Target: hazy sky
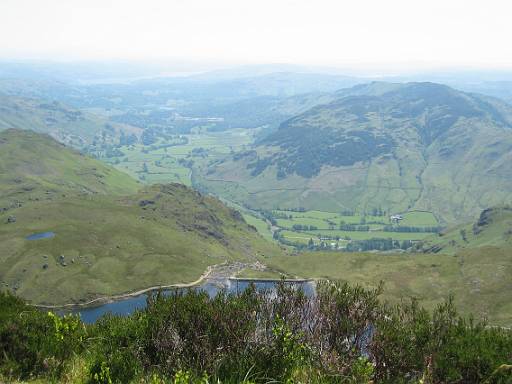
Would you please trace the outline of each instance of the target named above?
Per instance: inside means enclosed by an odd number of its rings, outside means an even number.
[[[424,0],[301,0],[139,0],[0,0],[0,58],[27,58],[67,60],[84,59],[129,59],[146,60],[173,59],[197,61],[205,60],[232,63],[278,63],[316,64],[336,66],[415,67],[471,66],[512,68],[512,0]]]

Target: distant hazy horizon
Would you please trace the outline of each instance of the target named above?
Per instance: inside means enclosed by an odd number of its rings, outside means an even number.
[[[462,0],[445,1],[439,0],[424,1],[396,0],[386,1],[364,0],[343,2],[326,0],[310,1],[285,0],[281,1],[191,0],[152,1],[108,0],[69,1],[63,0],[1,0],[0,5],[0,60],[5,61],[104,62],[171,63],[181,72],[202,71],[236,66],[269,63],[282,63],[335,68],[343,71],[388,75],[417,71],[469,69],[474,70],[512,70],[512,47],[507,40],[512,34],[512,25],[509,21],[512,5],[508,1],[492,0],[486,2]]]

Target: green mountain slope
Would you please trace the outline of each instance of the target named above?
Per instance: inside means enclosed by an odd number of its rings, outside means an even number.
[[[153,286],[194,281],[211,265],[235,260],[253,262],[256,256],[278,254],[281,250],[265,240],[243,220],[242,216],[216,199],[204,196],[180,184],[158,185],[135,192],[138,185],[127,176],[94,160],[80,155],[45,136],[26,131],[8,130],[0,134],[2,205],[0,211],[0,281],[3,289],[14,290],[20,295],[36,303],[60,304],[80,301],[142,289]],[[54,232],[54,237],[28,241],[27,236],[42,232]]]
[[[486,207],[506,203],[512,200],[512,169],[508,165],[512,159],[512,108],[503,102],[488,97],[464,93],[439,84],[425,83],[391,84],[374,83],[338,92],[336,100],[315,107],[285,122],[251,151],[239,153],[197,171],[197,184],[204,188],[255,207],[271,208],[275,206],[336,211],[347,209],[366,211],[380,207],[392,213],[415,209],[431,211],[443,221],[450,222],[473,217]]]
[[[482,247],[492,247],[501,248],[509,250],[512,249],[512,208],[508,206],[488,208],[483,210],[477,220],[468,224],[462,224],[449,228],[435,236],[429,238],[422,242],[422,251],[429,253],[452,253],[467,249],[476,249]]]
[[[107,144],[117,142],[121,132],[128,134],[139,134],[141,130],[128,125],[109,122],[106,118],[66,106],[58,102],[39,99],[10,96],[0,94],[0,131],[11,128],[20,129],[29,129],[37,132],[49,134],[59,141],[78,148],[82,148],[89,145]]]
[[[127,194],[136,192],[140,188],[138,183],[127,175],[66,147],[49,136],[29,131],[9,129],[0,133],[0,207],[7,208],[19,201],[40,200],[49,200],[62,197],[62,194]]]

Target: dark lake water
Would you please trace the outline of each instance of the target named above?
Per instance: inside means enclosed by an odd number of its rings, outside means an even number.
[[[40,233],[35,233],[26,237],[27,240],[37,240],[47,238],[51,238],[55,236],[55,233],[53,232],[44,232]]]
[[[61,311],[60,314],[71,313],[78,314],[85,323],[94,323],[103,315],[109,313],[116,315],[125,316],[129,315],[138,309],[142,309],[146,306],[147,294],[143,294],[138,296],[128,298],[92,307],[77,308],[67,311]],[[275,289],[277,282],[272,280],[250,280],[228,279],[223,279],[222,281],[208,282],[193,288],[180,289],[180,290],[193,289],[197,289],[205,291],[212,297],[224,289],[229,293],[242,293],[251,283],[255,284],[258,290],[271,290]],[[310,295],[314,295],[314,283],[307,281],[303,282],[286,282],[304,290],[305,294]],[[163,292],[168,295],[174,293],[178,289],[170,289]]]

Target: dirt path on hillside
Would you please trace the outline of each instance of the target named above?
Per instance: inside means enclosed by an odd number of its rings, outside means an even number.
[[[185,288],[196,286],[206,282],[217,282],[225,280],[231,277],[235,277],[238,273],[245,269],[264,270],[266,267],[261,262],[257,261],[252,263],[247,263],[237,262],[217,264],[209,267],[207,269],[197,280],[189,283],[180,283],[154,286],[128,293],[116,295],[99,297],[83,303],[73,303],[57,305],[44,305],[34,304],[35,307],[47,309],[59,309],[73,307],[86,307],[96,305],[100,305],[127,298],[139,296],[146,293],[162,289]]]

